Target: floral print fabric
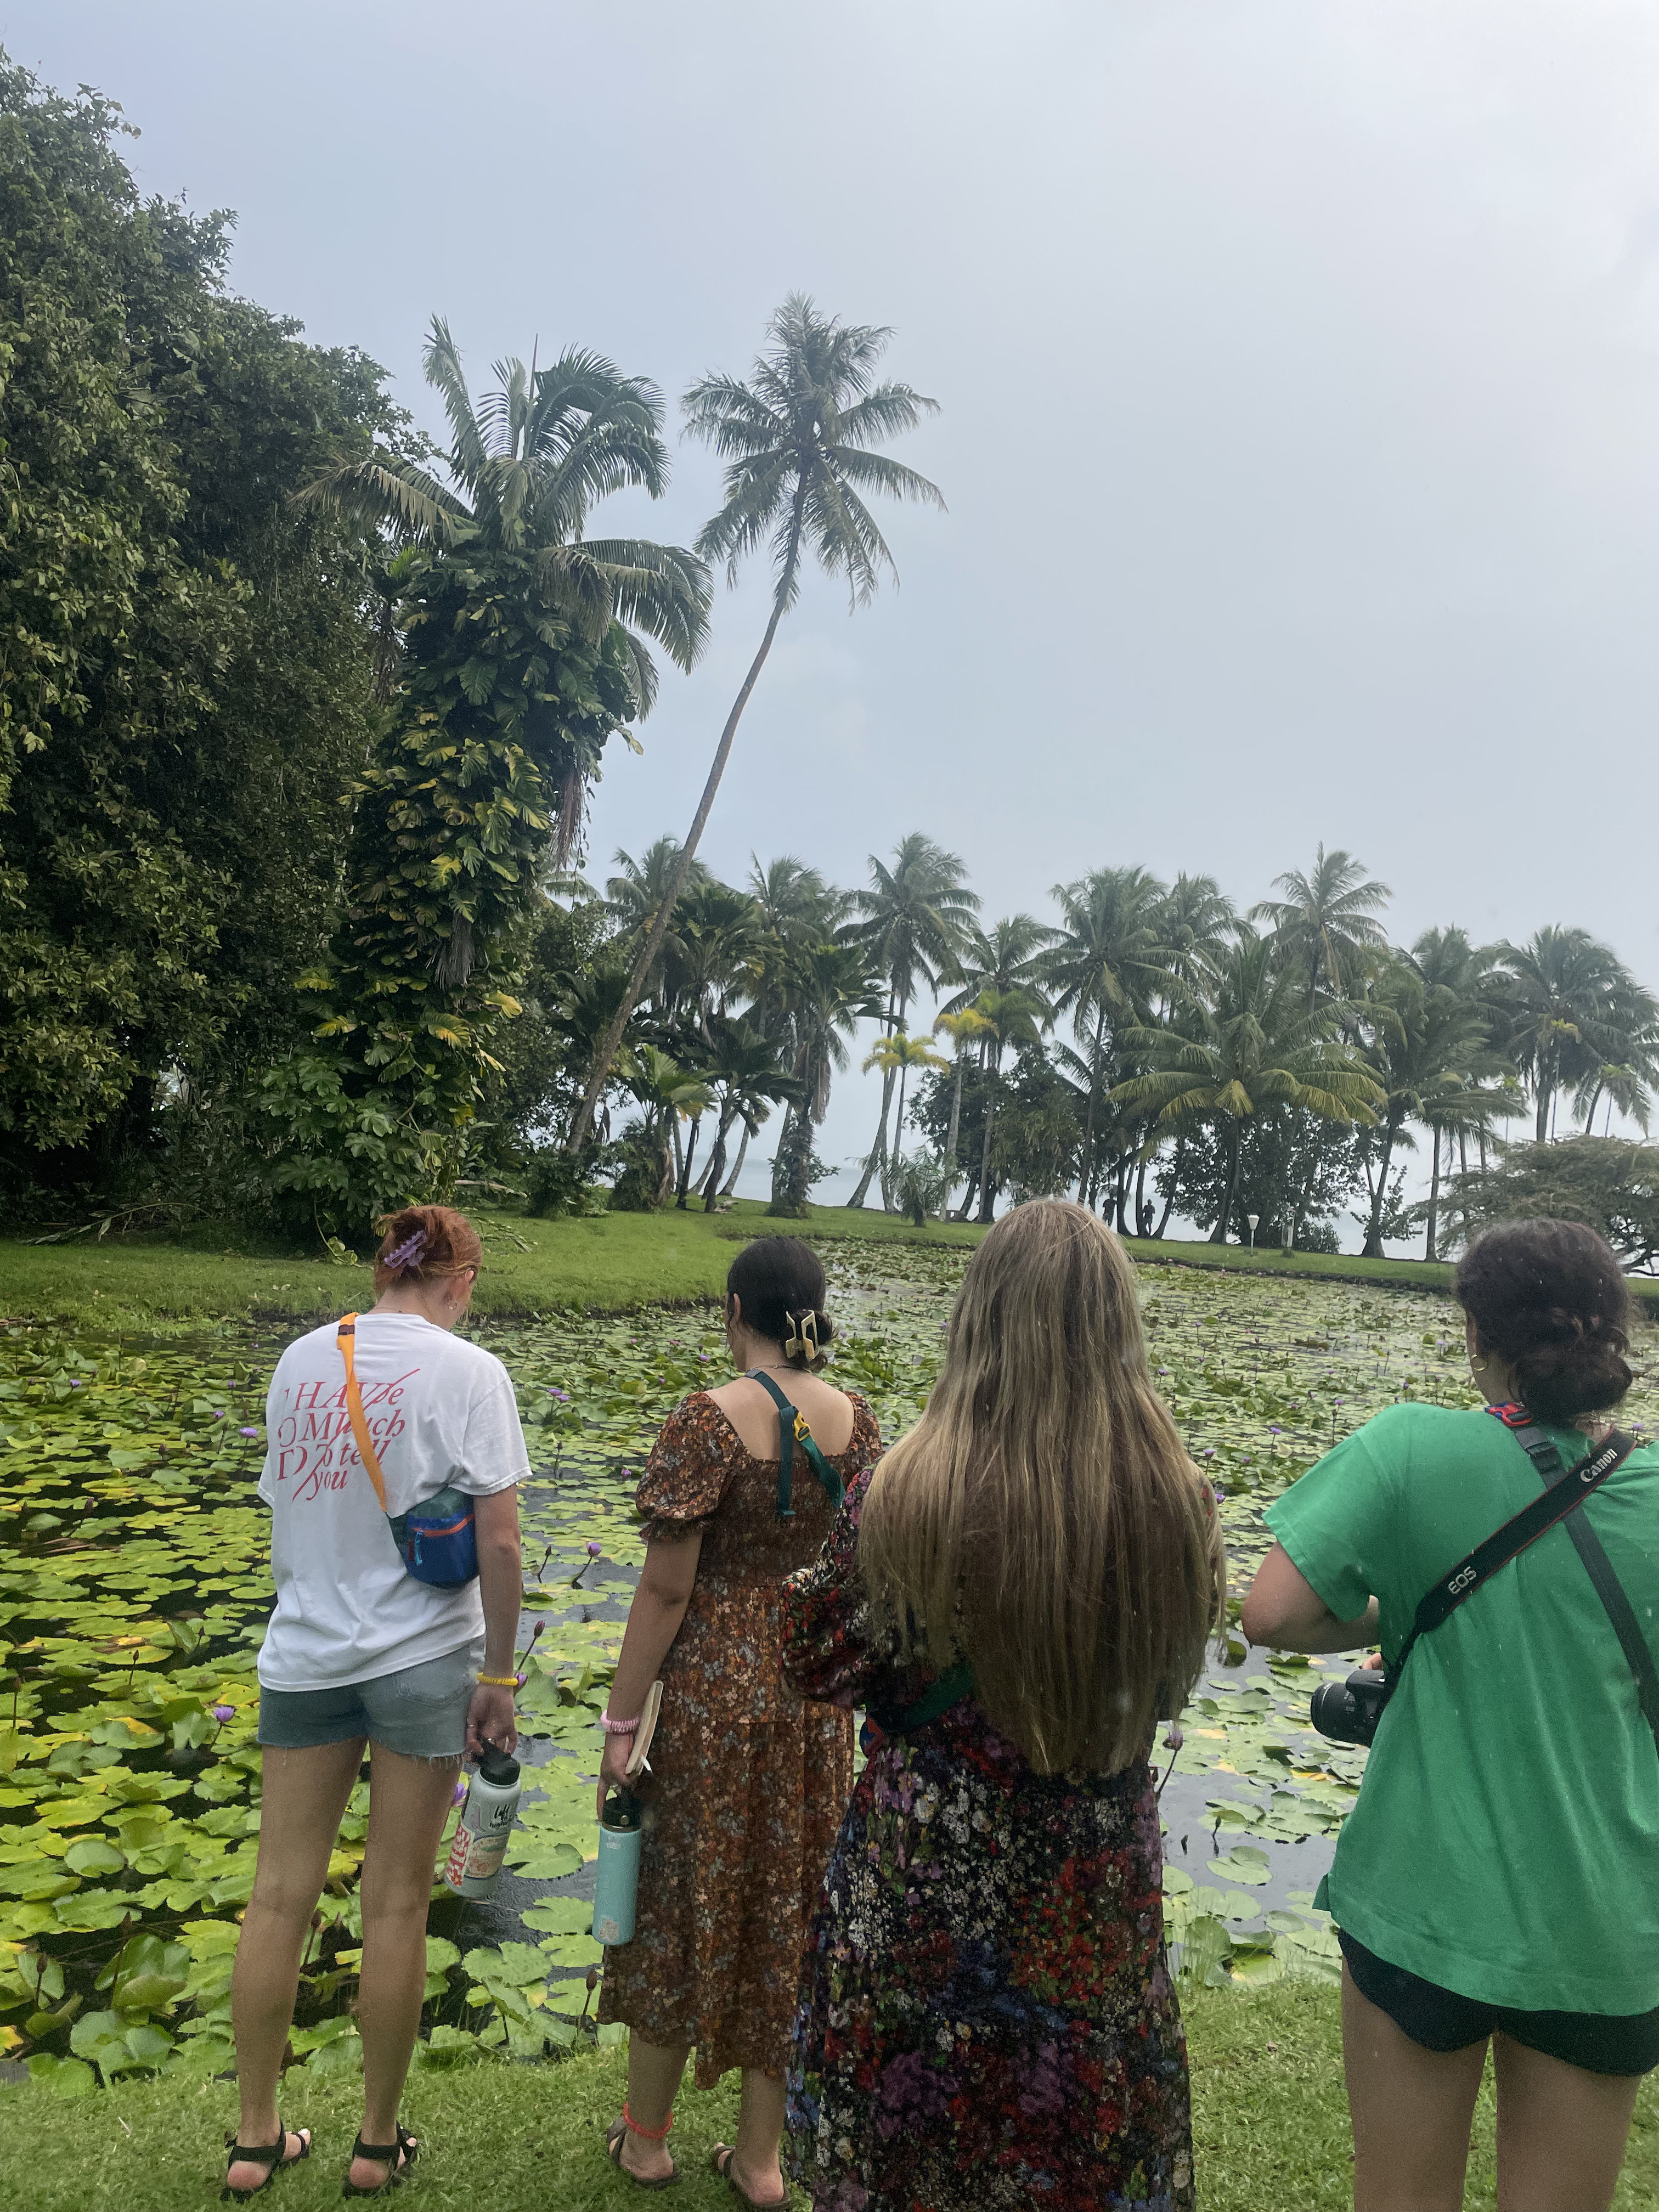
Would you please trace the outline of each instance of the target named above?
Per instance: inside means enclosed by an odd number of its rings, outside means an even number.
[[[777,1460],[751,1457],[710,1395],[695,1393],[665,1423],[635,1496],[648,1542],[702,1532],[693,1598],[663,1667],[664,1703],[650,1757],[635,1939],[607,1951],[599,2014],[662,2047],[696,2043],[696,2083],[708,2088],[732,2067],[784,2074],[805,1934],[852,1781],[851,1714],[803,1700],[780,1675],[781,1597],[786,1579],[818,1552],[835,1512],[800,1452],[794,1456],[792,1520],[776,1516]],[[880,1451],[878,1430],[866,1403],[855,1395],[851,1442],[830,1463],[845,1484]]]
[[[1150,1771],[1144,1759],[1112,1778],[1036,1776],[1013,1745],[996,1736],[970,1697],[911,1735],[876,1741],[842,1824],[809,1937],[788,2084],[789,2169],[819,2212],[985,2212],[1036,2205],[1072,2212],[1190,2212],[1194,2201],[1188,2080],[1183,2030],[1163,1946],[1161,1832]],[[784,1618],[784,1676],[805,1695],[899,1715],[923,1686],[872,1645],[856,1570],[857,1519],[868,1478],[855,1482],[818,1563],[793,1580]]]

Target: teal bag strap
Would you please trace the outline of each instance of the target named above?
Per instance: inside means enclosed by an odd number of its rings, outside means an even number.
[[[748,1370],[748,1378],[757,1381],[778,1407],[780,1436],[777,1516],[781,1520],[793,1517],[792,1498],[793,1448],[799,1443],[813,1474],[835,1508],[842,1504],[844,1486],[813,1439],[804,1415],[767,1374],[759,1370]]]
[[[937,1719],[963,1698],[972,1693],[975,1686],[975,1672],[970,1662],[961,1662],[937,1678],[906,1711],[898,1724],[897,1733],[910,1733]]]

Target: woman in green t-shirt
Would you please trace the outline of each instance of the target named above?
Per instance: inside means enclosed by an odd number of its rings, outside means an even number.
[[[1478,1585],[1438,1627],[1418,1639],[1380,1723],[1360,1793],[1320,1897],[1336,1919],[1344,1957],[1344,2035],[1358,2212],[1455,2212],[1462,2204],[1472,2115],[1490,2040],[1496,2074],[1499,2200],[1505,2212],[1603,2212],[1612,2201],[1640,2076],[1659,2064],[1659,1750],[1641,1708],[1634,1671],[1567,1524],[1559,1524]],[[1629,1294],[1605,1241],[1577,1223],[1533,1221],[1493,1228],[1474,1243],[1455,1276],[1481,1411],[1396,1403],[1342,1442],[1268,1510],[1275,1543],[1245,1602],[1243,1624],[1252,1642],[1307,1652],[1339,1652],[1375,1642],[1395,1662],[1425,1594],[1540,1492],[1540,1476],[1511,1429],[1530,1418],[1572,1468],[1631,1387]],[[1643,1443],[1574,1511],[1601,1545],[1644,1632],[1659,1614],[1659,1447]]]

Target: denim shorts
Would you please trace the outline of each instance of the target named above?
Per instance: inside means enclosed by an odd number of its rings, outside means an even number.
[[[466,1717],[475,1685],[480,1650],[470,1644],[422,1663],[355,1684],[316,1690],[285,1691],[261,1686],[258,1740],[262,1746],[278,1748],[310,1748],[362,1738],[405,1756],[427,1759],[459,1759],[465,1749]]]
[[[1527,2047],[1594,2074],[1627,2077],[1644,2075],[1659,2066],[1659,2008],[1644,2014],[1605,2015],[1503,2008],[1462,1996],[1383,1961],[1344,1930],[1337,1937],[1353,1983],[1364,1996],[1383,2011],[1412,2041],[1430,2051],[1447,2054],[1485,2041],[1496,2030]]]

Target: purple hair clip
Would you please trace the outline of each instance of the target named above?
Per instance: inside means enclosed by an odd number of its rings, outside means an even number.
[[[418,1263],[428,1244],[428,1233],[423,1230],[417,1230],[386,1255],[382,1263],[389,1273],[399,1273]]]

